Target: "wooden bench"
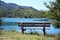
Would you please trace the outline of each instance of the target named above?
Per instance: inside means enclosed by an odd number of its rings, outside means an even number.
[[[43,27],[44,37],[46,33],[45,31],[45,27],[50,27],[50,22],[22,22],[17,24],[19,25],[17,26],[21,27],[21,30],[23,34],[25,30],[24,27]]]

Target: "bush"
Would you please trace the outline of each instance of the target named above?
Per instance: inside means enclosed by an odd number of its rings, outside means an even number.
[[[3,28],[1,27],[2,23],[1,17],[0,19],[0,36],[2,36],[2,32]]]
[[[58,33],[57,38],[57,40],[60,40],[60,33]]]
[[[46,37],[56,37],[56,35],[54,34],[47,34]]]
[[[60,36],[59,37],[58,35],[57,40],[60,40]]]
[[[30,32],[30,34],[37,35],[39,36],[40,34],[37,32]]]
[[[4,35],[3,34],[1,30],[0,31],[0,36]]]
[[[7,32],[18,32],[15,30],[7,30]]]

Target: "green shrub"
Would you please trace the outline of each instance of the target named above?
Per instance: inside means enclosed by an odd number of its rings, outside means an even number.
[[[37,32],[30,32],[30,34],[35,35],[39,35],[37,36],[41,35]]]
[[[56,40],[60,40],[60,36],[56,38],[58,39]]]
[[[2,32],[3,28],[1,27],[2,23],[1,17],[0,19],[0,36],[2,36]]]
[[[0,36],[4,35],[3,34],[1,30],[0,31]]]
[[[56,35],[54,34],[47,34],[46,37],[56,37]]]
[[[57,37],[57,40],[60,40],[60,32]]]

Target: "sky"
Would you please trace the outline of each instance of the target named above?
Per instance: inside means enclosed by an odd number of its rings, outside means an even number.
[[[1,0],[7,3],[14,3],[18,5],[25,6],[30,6],[38,10],[49,10],[49,9],[45,7],[44,2],[48,3],[49,5],[49,1],[56,1],[54,0]]]

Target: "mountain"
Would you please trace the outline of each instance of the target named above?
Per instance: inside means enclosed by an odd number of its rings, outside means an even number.
[[[18,8],[26,8],[35,9],[32,7],[22,6],[12,3],[6,3],[0,0],[0,9],[7,9]]]
[[[19,8],[20,6],[16,4],[12,3],[6,3],[0,0],[0,9],[8,9],[15,8]]]
[[[4,11],[3,12],[1,16],[4,17],[21,17],[19,18],[23,17],[27,17],[29,18],[36,17],[43,17],[43,11],[39,11],[34,8],[29,6],[30,7],[26,6],[23,6],[12,3],[6,3],[0,0],[0,9]]]

